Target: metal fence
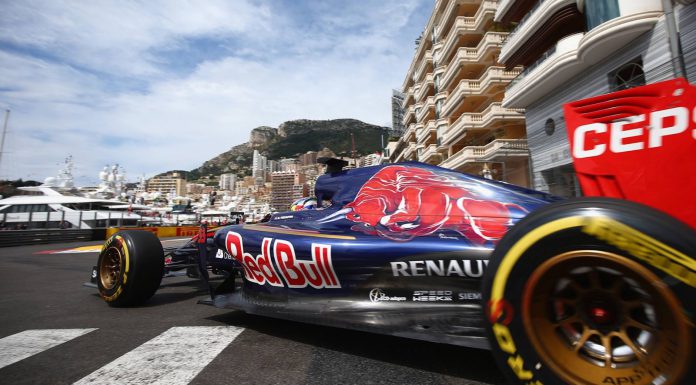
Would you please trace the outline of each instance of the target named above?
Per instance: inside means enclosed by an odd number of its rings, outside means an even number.
[[[99,240],[105,240],[106,229],[82,230],[52,229],[43,229],[41,230],[8,230],[0,231],[0,247],[22,246],[24,245],[54,243],[71,242]]]

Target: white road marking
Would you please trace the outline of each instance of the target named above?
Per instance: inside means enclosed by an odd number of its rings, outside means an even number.
[[[186,385],[229,344],[245,329],[232,326],[216,326],[214,327],[174,327],[115,360],[76,382],[75,385],[128,384],[147,384]]]
[[[7,366],[61,344],[98,329],[92,328],[86,329],[56,329],[28,330],[0,339],[0,368]]]

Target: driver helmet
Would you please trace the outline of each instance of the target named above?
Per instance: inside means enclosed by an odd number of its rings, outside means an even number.
[[[316,209],[317,207],[317,202],[316,198],[312,197],[303,197],[293,202],[290,208],[291,211],[296,211]]]

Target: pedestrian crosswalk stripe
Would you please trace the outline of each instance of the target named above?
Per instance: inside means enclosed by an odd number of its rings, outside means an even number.
[[[90,328],[86,329],[54,329],[28,330],[0,339],[0,368],[7,366],[19,361],[76,338],[95,330],[95,328]]]
[[[138,347],[76,382],[75,385],[128,384],[151,384],[186,385],[229,344],[242,332],[243,328],[231,326],[215,326],[213,327],[174,327]]]

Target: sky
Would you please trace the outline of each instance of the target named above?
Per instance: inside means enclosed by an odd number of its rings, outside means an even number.
[[[3,1],[3,14],[0,18],[0,110],[10,110],[7,133],[0,162],[0,179],[43,180],[58,173],[66,157],[73,156],[75,181],[78,186],[97,185],[99,171],[106,165],[120,164],[129,182],[173,169],[191,170],[234,146],[248,141],[251,129],[262,125],[275,127],[288,120],[352,118],[383,126],[391,126],[391,89],[400,89],[414,54],[414,42],[427,23],[434,4],[432,0],[330,0],[298,1],[194,0],[98,1]]]

